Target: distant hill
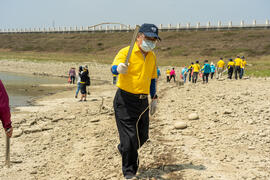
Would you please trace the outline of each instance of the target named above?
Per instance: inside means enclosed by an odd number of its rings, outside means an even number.
[[[266,30],[247,30],[213,31],[196,31],[166,32],[160,32],[160,36],[162,40],[158,45],[155,51],[161,65],[180,64],[198,59],[206,59],[214,60],[220,57],[233,58],[237,55],[244,55],[248,57],[255,57],[269,55],[270,53],[270,30],[264,29]],[[48,53],[64,53],[87,55],[101,56],[111,60],[121,48],[129,45],[133,32],[120,32],[116,33],[78,33],[64,34],[60,33],[48,34],[0,34],[0,52],[8,52],[12,53],[21,52]]]

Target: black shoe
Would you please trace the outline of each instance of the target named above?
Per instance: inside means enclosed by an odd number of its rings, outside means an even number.
[[[85,98],[84,101],[87,101]]]
[[[75,98],[77,98],[77,95],[75,95]]]

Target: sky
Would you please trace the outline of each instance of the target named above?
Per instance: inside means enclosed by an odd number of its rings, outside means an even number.
[[[175,25],[179,23],[183,25],[190,23],[195,26],[199,22],[205,26],[209,20],[215,26],[220,20],[224,26],[231,20],[235,25],[239,25],[242,19],[247,24],[251,24],[255,18],[258,24],[265,24],[266,19],[270,19],[270,0],[94,0],[7,0],[0,0],[0,29],[9,28],[16,28],[59,27],[89,26],[105,22],[117,22],[133,26],[136,24],[148,23],[152,23],[157,25],[162,24],[166,26],[169,24]]]

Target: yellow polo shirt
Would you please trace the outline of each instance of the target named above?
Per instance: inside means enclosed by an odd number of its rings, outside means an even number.
[[[218,69],[219,68],[223,68],[225,66],[225,62],[223,60],[219,60],[217,64]]]
[[[193,72],[199,72],[200,68],[200,65],[196,63],[196,64],[193,65]]]
[[[166,70],[166,75],[169,76],[170,76],[170,69]]]
[[[242,60],[242,64],[241,68],[245,68],[246,64],[246,60]]]
[[[117,87],[118,87],[123,90],[134,94],[148,94],[150,93],[150,89],[151,79],[157,78],[156,56],[155,55],[152,51],[148,52],[148,54],[144,57],[137,44],[135,42],[134,47],[131,56],[130,55],[128,70],[126,74],[119,74],[118,77]],[[126,47],[120,50],[114,59],[112,65],[118,65],[121,63],[125,63],[129,48],[129,46]]]
[[[227,66],[228,68],[229,69],[232,65],[233,67],[235,63],[233,61],[229,61]]]
[[[237,58],[233,61],[235,61],[235,66],[242,66],[242,59],[238,58]]]

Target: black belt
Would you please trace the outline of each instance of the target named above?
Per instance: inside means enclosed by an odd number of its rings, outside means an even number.
[[[119,89],[121,92],[130,96],[135,97],[139,99],[144,99],[148,98],[148,95],[146,94],[136,94],[130,93],[121,89]]]

